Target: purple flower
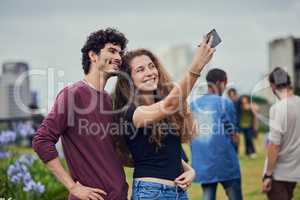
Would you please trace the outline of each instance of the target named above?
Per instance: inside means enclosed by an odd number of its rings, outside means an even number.
[[[8,152],[1,152],[0,150],[0,159],[3,159],[8,158],[12,155]]]
[[[4,145],[15,141],[17,136],[15,132],[13,131],[8,130],[6,131],[2,131],[0,135],[0,145]]]
[[[35,160],[36,160],[38,159],[34,156],[29,154],[25,154],[21,156],[18,161],[22,163],[23,164],[28,165],[26,166],[31,166]]]
[[[27,170],[23,175],[23,183],[25,184],[33,180],[32,179],[32,178],[29,172]]]
[[[21,183],[22,179],[22,176],[19,174],[15,175],[13,175],[10,179],[11,182],[16,183]]]
[[[9,177],[14,175],[20,172],[21,171],[18,165],[17,164],[16,162],[15,164],[9,165],[8,169],[7,170],[7,174]]]
[[[17,184],[22,184],[24,192],[33,192],[42,193],[45,191],[45,187],[39,182],[35,182],[32,178],[30,173],[29,172],[28,167],[30,167],[36,159],[37,158],[31,155],[22,155],[19,160],[9,166],[7,170],[7,174],[11,182]]]
[[[34,190],[39,193],[43,193],[45,191],[45,187],[42,183],[38,182],[35,184],[35,186]]]
[[[18,122],[20,123],[16,124],[15,128],[18,133],[19,133],[21,137],[25,137],[33,135],[35,132],[32,126],[32,123],[28,122]]]
[[[23,188],[24,191],[27,192],[33,191],[39,193],[43,193],[45,190],[44,184],[43,186],[40,182],[35,183],[37,182],[34,181],[32,180],[26,184],[25,185]]]
[[[25,192],[29,192],[29,191],[33,190],[34,186],[35,186],[35,182],[32,180],[31,180],[23,185],[25,185],[23,188],[23,189]]]
[[[13,183],[20,183],[25,179],[31,179],[30,175],[26,166],[22,164],[17,160],[15,163],[10,165],[7,170],[7,174],[10,179]]]

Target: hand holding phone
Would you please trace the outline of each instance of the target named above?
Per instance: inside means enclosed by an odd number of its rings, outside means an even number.
[[[197,46],[200,47],[196,49],[194,57],[191,66],[192,64],[192,68],[189,71],[193,74],[199,76],[201,75],[199,74],[202,70],[202,69],[211,59],[216,49],[214,48],[212,48],[213,37],[210,37],[208,43],[208,45],[204,44],[207,42],[207,38],[205,37],[203,37],[203,39],[200,45]]]
[[[211,48],[214,48],[222,42],[222,41],[220,37],[216,31],[215,29],[211,30],[209,33],[208,32],[206,36],[207,40],[207,44],[211,36],[213,36],[213,40],[211,44]]]

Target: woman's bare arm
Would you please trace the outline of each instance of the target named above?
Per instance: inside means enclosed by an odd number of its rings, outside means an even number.
[[[162,119],[176,112],[181,104],[185,101],[187,97],[190,93],[194,85],[198,78],[196,74],[200,74],[205,65],[209,62],[212,57],[215,50],[214,48],[211,48],[212,36],[207,44],[206,42],[206,38],[204,38],[200,46],[197,48],[191,67],[180,82],[174,87],[166,98],[156,103],[151,105],[147,105],[139,106],[135,111],[133,115],[133,122],[136,128],[143,127],[154,122],[160,121]]]

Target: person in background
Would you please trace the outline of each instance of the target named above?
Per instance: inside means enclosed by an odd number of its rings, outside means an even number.
[[[237,116],[239,128],[239,131],[244,135],[245,153],[249,158],[257,158],[256,151],[254,144],[254,140],[257,136],[257,119],[255,109],[253,104],[251,104],[250,97],[246,95],[242,95],[239,99],[238,103]]]
[[[239,97],[238,98],[237,90],[235,88],[231,88],[227,90],[227,95],[231,101],[232,101],[235,106],[237,106],[238,101]]]
[[[279,101],[273,105],[270,110],[270,123],[269,121],[270,130],[267,148],[267,154],[263,178],[262,191],[266,193],[269,200],[289,200],[293,199],[293,192],[296,185],[300,180],[300,114],[299,110],[300,106],[300,97],[294,94],[291,85],[291,79],[287,72],[277,66],[269,75],[269,80],[273,94],[277,97]]]
[[[227,95],[234,105],[236,110],[238,109],[238,102],[239,96],[238,98],[237,90],[235,88],[231,88],[227,90]],[[237,134],[235,138],[234,136],[233,144],[235,149],[238,154],[239,152],[240,136],[241,135]],[[236,127],[239,127],[238,122],[238,120],[235,121],[237,122]],[[238,134],[239,132],[239,131],[237,128],[237,132]],[[237,114],[236,118],[238,119],[238,116]]]
[[[203,190],[204,200],[216,200],[216,195],[217,187],[219,183],[222,185],[227,195],[230,200],[242,200],[241,175],[238,157],[232,143],[232,138],[239,133],[237,133],[235,108],[232,102],[227,98],[222,97],[224,91],[227,83],[227,77],[226,72],[220,69],[211,69],[206,76],[208,87],[208,93],[195,99],[190,102],[190,108],[194,119],[198,122],[198,127],[197,131],[199,136],[192,140],[191,146],[192,160],[192,166],[196,172],[196,177],[195,182],[200,183]]]

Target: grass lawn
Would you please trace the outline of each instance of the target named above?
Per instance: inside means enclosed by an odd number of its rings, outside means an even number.
[[[244,154],[244,149],[243,138],[241,137],[240,151],[239,155],[242,174],[242,183],[243,195],[245,200],[262,200],[266,199],[265,195],[261,193],[261,181],[263,166],[264,166],[265,152],[263,141],[263,135],[260,136],[255,142],[256,147],[258,155],[257,159],[251,159],[247,158]],[[202,200],[202,193],[201,188],[199,184],[193,184],[191,188],[188,190],[189,198],[192,200]],[[217,199],[220,200],[225,200],[227,199],[223,188],[219,185]],[[132,169],[127,168],[126,171],[127,180],[131,188],[132,176]],[[300,185],[299,183],[294,193],[294,199],[300,199]],[[189,146],[185,145],[184,148],[190,158],[190,151]]]
[[[262,134],[255,142],[256,147],[258,155],[257,159],[251,159],[247,158],[244,154],[243,141],[241,136],[240,153],[239,155],[242,174],[242,181],[243,195],[245,200],[262,200],[266,199],[265,195],[261,193],[261,182],[262,172],[264,164],[265,155],[265,151],[263,143],[263,136]],[[191,188],[189,188],[188,192],[190,200],[202,200],[202,193],[201,188],[199,184],[193,184]],[[25,153],[33,153],[32,149],[30,148],[14,147],[9,148],[10,152],[14,154]],[[127,180],[130,186],[129,197],[131,192],[132,174],[133,170],[129,168],[125,168]],[[217,200],[225,200],[227,199],[224,192],[223,188],[219,186],[218,189]],[[300,200],[300,185],[299,183],[294,193],[295,194],[294,199],[296,200]],[[188,156],[190,157],[190,150],[188,145],[185,145],[184,148]],[[65,193],[64,189],[62,187],[62,192]],[[0,162],[0,166],[5,162]]]

